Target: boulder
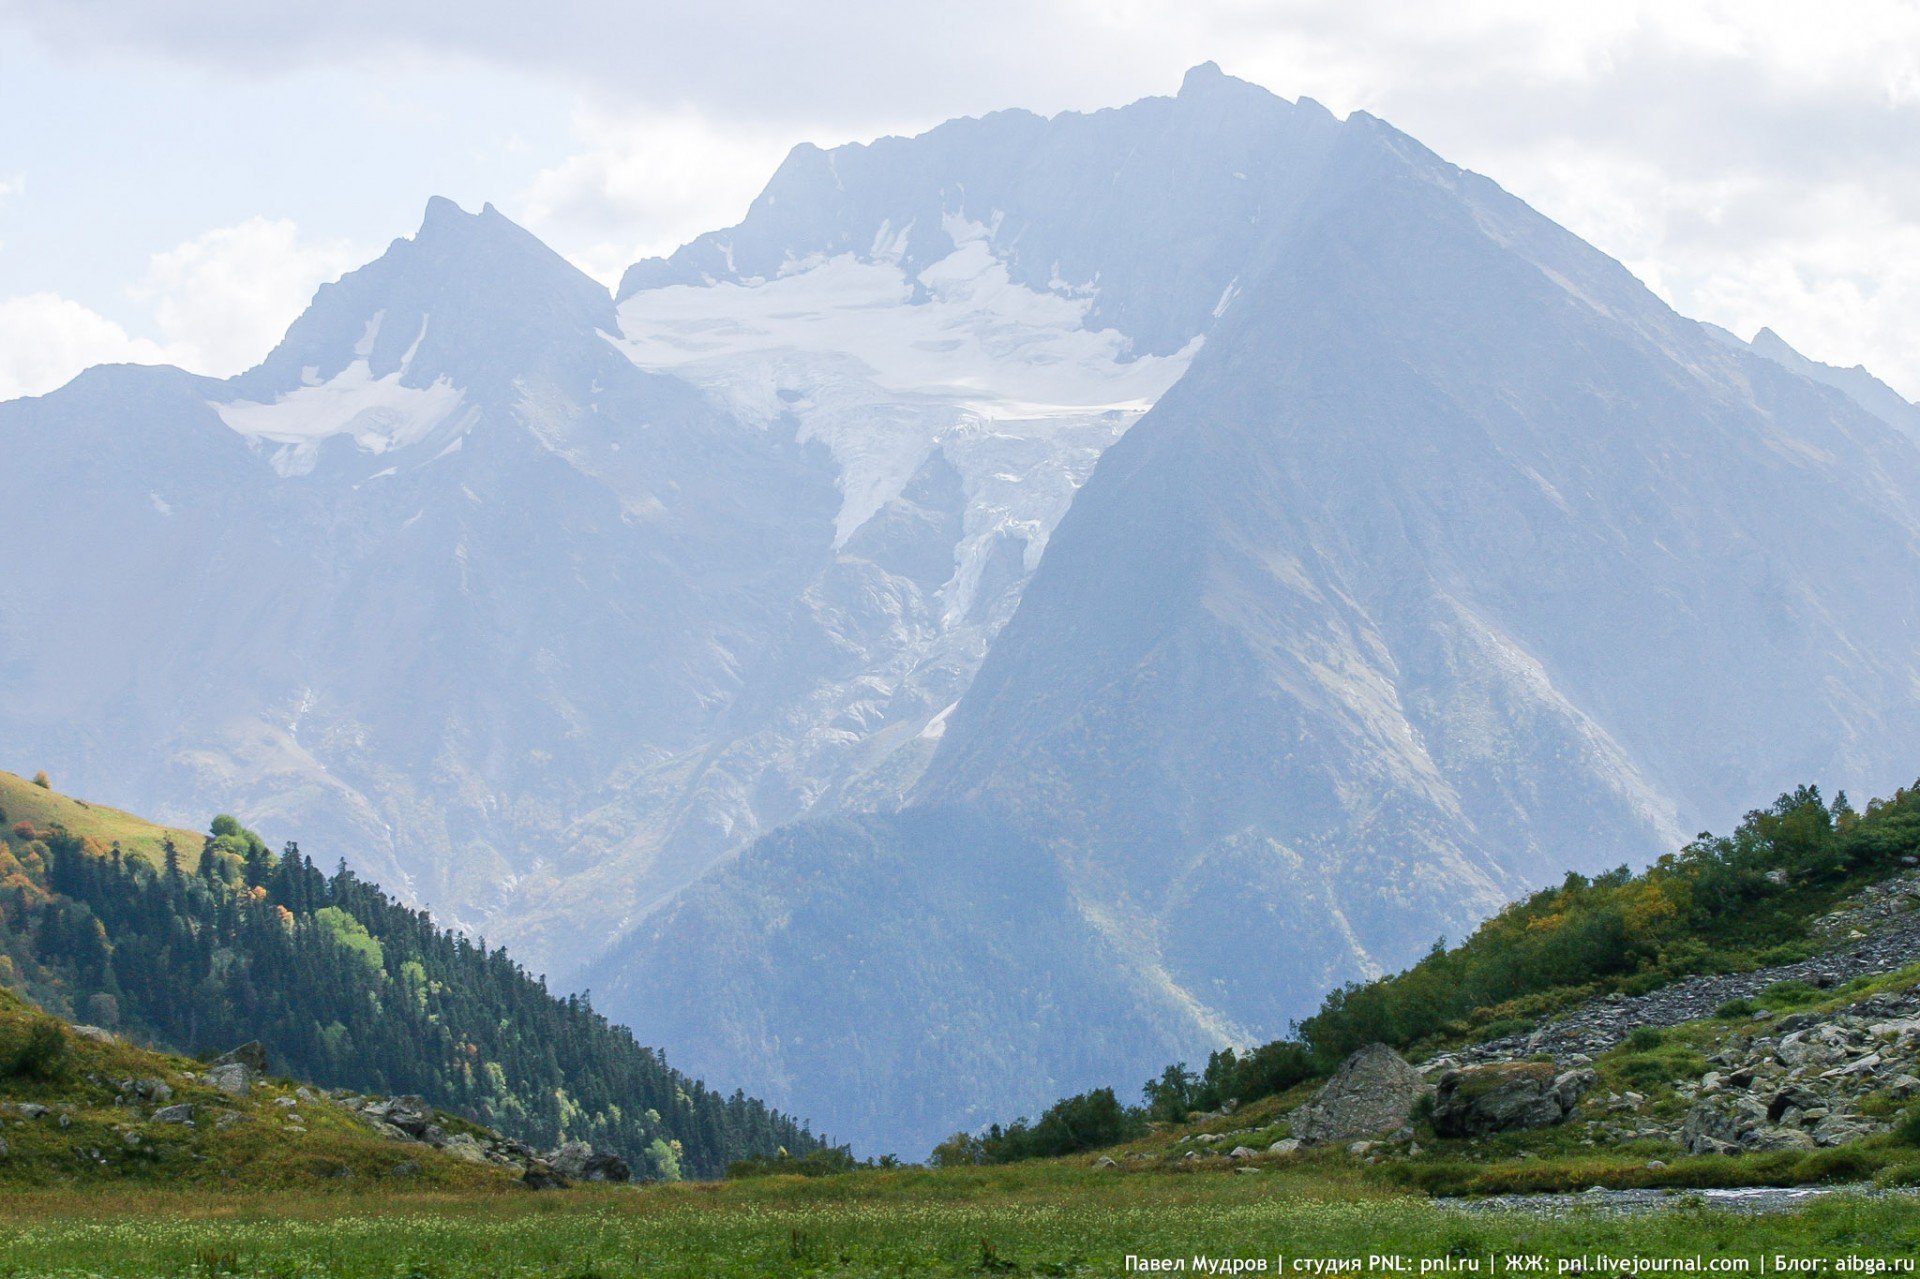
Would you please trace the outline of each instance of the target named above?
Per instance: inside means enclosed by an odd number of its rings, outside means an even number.
[[[215,1066],[207,1072],[204,1081],[228,1096],[243,1097],[250,1093],[256,1074],[250,1067],[240,1062],[227,1062]]]
[[[1275,1154],[1290,1154],[1299,1150],[1303,1144],[1299,1138],[1289,1137],[1275,1141],[1269,1146],[1268,1153]]]
[[[1733,1154],[1748,1151],[1813,1149],[1816,1144],[1814,1137],[1800,1128],[1773,1123],[1769,1116],[1769,1108],[1749,1097],[1729,1099],[1723,1097],[1704,1099],[1696,1103],[1686,1116],[1680,1134],[1680,1142],[1690,1154]]]
[[[469,1163],[484,1164],[491,1162],[485,1150],[476,1139],[469,1135],[463,1133],[450,1136],[438,1147],[445,1153]]]
[[[191,1126],[193,1122],[194,1108],[192,1104],[183,1103],[166,1107],[155,1111],[151,1119],[158,1123],[171,1123]]]
[[[1417,1101],[1428,1091],[1422,1076],[1389,1046],[1375,1043],[1352,1053],[1322,1088],[1292,1113],[1292,1135],[1306,1143],[1348,1142],[1389,1133],[1407,1124]]]
[[[361,1112],[363,1116],[380,1124],[386,1125],[414,1139],[424,1139],[430,1129],[434,1129],[431,1107],[421,1097],[408,1095],[377,1102],[363,1108]]]
[[[532,1190],[551,1190],[566,1189],[570,1183],[549,1164],[539,1159],[531,1162],[522,1177],[522,1183]]]
[[[609,1152],[596,1152],[588,1143],[569,1140],[545,1157],[555,1174],[568,1181],[627,1182],[632,1178],[628,1164],[618,1156]]]
[[[1434,1131],[1444,1137],[1476,1137],[1498,1132],[1558,1125],[1572,1114],[1580,1098],[1597,1083],[1597,1076],[1590,1068],[1560,1072],[1547,1062],[1517,1062],[1483,1065],[1446,1073],[1439,1082],[1433,1116]]]

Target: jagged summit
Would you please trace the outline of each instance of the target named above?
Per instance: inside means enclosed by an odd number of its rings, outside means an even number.
[[[394,241],[379,259],[318,290],[313,303],[264,362],[234,382],[237,397],[258,400],[331,380],[360,360],[374,380],[397,375],[406,387],[424,387],[443,377],[459,388],[496,386],[503,373],[499,352],[547,347],[585,332],[612,332],[616,322],[605,289],[489,204],[471,215],[447,198],[436,196],[428,202],[417,234]]]
[[[1083,326],[1123,333],[1137,355],[1172,355],[1209,330],[1231,303],[1236,280],[1285,228],[1327,163],[1343,125],[1315,102],[1294,104],[1208,65],[1190,72],[1177,97],[1150,97],[1120,108],[1046,118],[1021,110],[951,121],[914,138],[887,138],[829,149],[796,146],[738,226],[700,237],[668,257],[634,264],[616,291],[621,302],[662,287],[773,279],[817,261],[843,256],[893,264],[912,282],[967,243],[978,241],[1024,289],[1092,299]]]

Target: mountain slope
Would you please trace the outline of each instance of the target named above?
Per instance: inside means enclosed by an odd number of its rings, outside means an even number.
[[[442,930],[345,869],[324,877],[291,845],[278,857],[230,818],[216,819],[216,836],[190,837],[170,866],[131,858],[86,827],[43,826],[10,811],[0,850],[0,982],[58,1013],[189,1052],[216,1051],[257,1039],[281,1067],[319,1084],[379,1093],[416,1094],[545,1148],[576,1139],[620,1153],[646,1176],[718,1176],[732,1159],[820,1145],[804,1126],[740,1093],[725,1097],[682,1074],[576,996],[557,998],[498,949]],[[39,790],[6,776],[0,793]]]
[[[1442,932],[1461,933],[1516,893],[1565,873],[1650,859],[1751,796],[1813,772],[1889,790],[1920,743],[1913,593],[1885,587],[1920,577],[1920,454],[1881,421],[1766,360],[1727,351],[1605,258],[1482,179],[1455,169],[1376,120],[1346,122],[1307,195],[1179,382],[1100,459],[942,736],[913,800],[1048,851],[1056,912],[1096,927],[1126,986],[1178,1011],[1176,1053],[1124,1052],[1095,1073],[1067,1064],[1078,1048],[1008,1026],[1030,1078],[1054,1077],[1063,1091],[1142,1078],[1170,1057],[1267,1037],[1310,1010],[1330,986],[1405,965]],[[798,999],[761,975],[767,949],[750,938],[688,958],[739,975],[762,1036],[735,1037],[726,1004],[683,1012],[672,1043],[857,1131],[904,1098],[942,1089],[954,1120],[965,1118],[958,1076],[931,1072],[878,1097],[841,1075],[789,1084],[763,1045],[863,996],[872,964],[909,963],[876,944]],[[879,936],[940,901],[855,898],[809,925],[820,937]],[[673,943],[682,948],[734,914],[732,903],[689,897]],[[816,899],[805,876],[773,867],[727,895]],[[641,929],[605,969],[666,962],[658,937]],[[1081,1026],[1108,1016],[1107,994],[1076,995]],[[892,1034],[946,1043],[941,1026],[917,1016]],[[659,1012],[660,997],[622,996],[615,1008]]]
[[[622,788],[622,776],[704,746],[713,710],[738,690],[740,662],[780,623],[793,589],[825,556],[833,488],[818,450],[738,423],[683,382],[644,373],[612,346],[612,302],[589,280],[491,209],[473,217],[436,201],[416,238],[398,241],[380,261],[326,288],[266,364],[226,384],[150,369],[98,369],[51,396],[0,406],[0,453],[20,485],[3,535],[16,586],[0,604],[5,731],[65,779],[162,813],[227,807],[353,853],[358,865],[459,921],[481,925],[517,878],[561,857],[573,821]]]

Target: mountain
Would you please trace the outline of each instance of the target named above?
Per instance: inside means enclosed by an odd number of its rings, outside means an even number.
[[[4,534],[14,588],[0,607],[6,735],[71,784],[167,815],[230,808],[334,850],[453,921],[479,928],[520,879],[565,858],[575,827],[622,789],[668,789],[709,742],[715,710],[737,692],[739,662],[783,623],[793,587],[824,558],[834,495],[823,452],[720,413],[686,382],[644,373],[613,346],[614,306],[604,291],[491,208],[473,216],[436,200],[417,235],[322,291],[263,366],[224,384],[157,369],[98,368],[51,396],[0,406],[0,450],[19,485]],[[593,921],[574,919],[562,933],[593,942]],[[624,904],[607,902],[609,932]]]
[[[817,1149],[823,1144],[807,1127],[737,1091],[728,1098],[683,1075],[576,995],[558,998],[497,949],[439,928],[345,868],[325,877],[291,844],[278,856],[230,817],[217,818],[211,835],[187,837],[61,796],[53,807],[74,824],[35,820],[50,792],[0,772],[0,984],[57,1013],[143,1042],[206,1055],[250,1040],[283,1069],[325,1087],[420,1096],[545,1149],[578,1140],[621,1154],[645,1177],[717,1176],[735,1159]],[[158,859],[124,855],[128,848],[158,841]]]
[[[1769,328],[1762,328],[1748,344],[1727,331],[1710,325],[1705,327],[1716,337],[1734,346],[1746,348],[1812,381],[1839,391],[1862,408],[1914,439],[1920,440],[1920,407],[1910,402],[1863,367],[1841,368],[1812,360],[1794,349]]]
[[[960,1126],[1276,1033],[1338,983],[1395,968],[1549,877],[1647,859],[1804,775],[1890,789],[1920,737],[1912,643],[1920,455],[1909,437],[1815,377],[1675,315],[1606,256],[1376,119],[1283,100],[1206,65],[1169,97],[1052,119],[1013,110],[865,145],[796,148],[740,223],[631,269],[612,296],[497,212],[432,203],[418,232],[322,292],[261,367],[222,383],[163,369],[97,368],[50,396],[0,405],[0,464],[14,480],[0,538],[13,589],[0,594],[0,733],[36,766],[141,812],[229,812],[353,863],[441,921],[496,940],[702,1073],[737,1080],[870,1149],[920,1150]]]
[[[877,1023],[904,1043],[950,1044],[945,1016],[868,1017],[869,971],[931,962],[945,933],[943,898],[885,880],[841,888],[868,861],[864,840],[820,826],[805,865],[756,848],[723,873],[724,892],[689,897],[638,928],[592,975],[612,1008],[782,1098],[802,1097],[858,1142],[931,1142],[945,1133],[899,1119],[939,1089],[955,1122],[992,1094],[1003,1118],[1064,1092],[1132,1080],[1226,1042],[1257,1042],[1311,1011],[1329,986],[1405,966],[1442,933],[1462,934],[1509,898],[1567,872],[1649,860],[1763,792],[1810,773],[1890,790],[1920,744],[1912,591],[1888,588],[1920,573],[1920,453],[1877,417],[1768,361],[1725,349],[1606,258],[1483,179],[1449,165],[1380,121],[1356,114],[1306,161],[1276,149],[1266,163],[1312,180],[1249,248],[1235,293],[1181,378],[1096,465],[945,729],[910,801],[990,831],[968,857],[1024,856],[1046,911],[1095,931],[1121,967],[1075,1000],[1085,1035],[1153,1016],[1099,1072],[1080,1065],[1081,1042],[1043,1038],[1035,1012],[1002,1023],[1017,1070],[928,1072],[875,1092],[856,1066]],[[724,996],[689,1001],[618,982],[663,962],[702,969]],[[789,993],[775,957],[832,945],[825,986]],[[1011,984],[1041,1009],[1053,965],[1039,959]],[[775,928],[741,929],[766,899],[807,905]],[[849,1063],[793,1084],[794,1034],[815,1066]],[[1256,97],[1275,116],[1303,110]]]

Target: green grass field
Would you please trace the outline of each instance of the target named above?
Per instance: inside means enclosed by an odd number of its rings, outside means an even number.
[[[0,1274],[27,1276],[292,1276],[586,1279],[590,1276],[769,1276],[1126,1275],[1128,1256],[1264,1260],[1269,1274],[1279,1259],[1320,1259],[1364,1260],[1373,1254],[1480,1261],[1479,1274],[1514,1272],[1505,1254],[1541,1255],[1552,1274],[1558,1260],[1605,1252],[1615,1256],[1720,1258],[1772,1274],[1771,1256],[1905,1258],[1920,1250],[1920,1216],[1910,1200],[1831,1198],[1795,1214],[1748,1217],[1688,1207],[1628,1219],[1579,1213],[1555,1221],[1516,1214],[1471,1214],[1326,1178],[1284,1175],[1099,1173],[1058,1164],[986,1170],[869,1172],[840,1177],[538,1194],[524,1191],[386,1198],[353,1192],[273,1198],[161,1192],[17,1193],[0,1206]]]

